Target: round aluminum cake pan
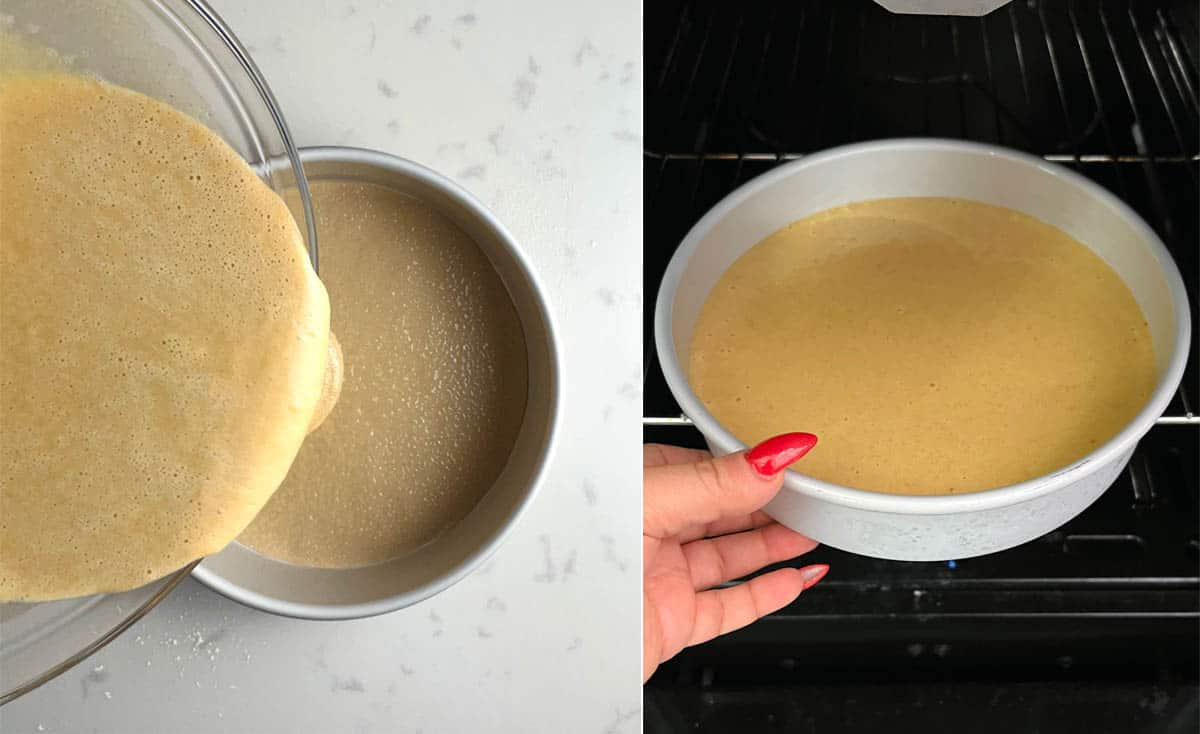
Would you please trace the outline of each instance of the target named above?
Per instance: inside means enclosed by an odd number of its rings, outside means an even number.
[[[955,197],[1011,208],[1062,229],[1098,254],[1128,285],[1148,322],[1156,357],[1157,384],[1145,407],[1116,435],[1077,462],[1052,473],[1006,487],[959,495],[907,496],[865,491],[826,482],[789,470],[781,493],[764,509],[779,522],[822,543],[858,554],[886,559],[924,561],[961,559],[1011,548],[1053,530],[1084,510],[1112,484],[1131,456],[1138,441],[1164,412],[1183,376],[1191,332],[1188,300],[1177,266],[1153,230],[1123,202],[1093,182],[1065,168],[1026,154],[988,145],[936,139],[897,139],[850,145],[825,151],[778,167],[748,182],[717,204],[689,232],[669,263],[658,295],[654,326],[658,353],[670,391],[717,455],[746,448],[708,412],[688,383],[685,368],[693,327],[710,289],[736,259],[768,235],[810,214],[852,202],[889,197]]]
[[[437,209],[470,235],[491,261],[512,299],[524,330],[528,364],[528,395],[524,420],[508,462],[490,490],[463,520],[411,554],[378,565],[341,569],[303,567],[263,556],[236,542],[203,561],[192,574],[207,586],[232,599],[263,611],[294,617],[331,620],[367,617],[393,611],[432,597],[468,575],[494,553],[511,532],[542,483],[554,444],[561,401],[560,359],[547,294],[518,244],[493,214],[464,189],[434,171],[407,160],[376,151],[341,147],[301,148],[300,156],[308,181],[353,180],[384,186],[414,197]]]

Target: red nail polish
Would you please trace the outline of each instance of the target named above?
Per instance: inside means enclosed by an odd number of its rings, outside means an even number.
[[[766,478],[772,477],[808,453],[817,443],[817,437],[810,433],[797,432],[784,434],[767,439],[754,447],[744,456],[757,473]]]
[[[800,569],[803,590],[807,590],[816,585],[828,572],[830,567],[826,564],[813,564]]]

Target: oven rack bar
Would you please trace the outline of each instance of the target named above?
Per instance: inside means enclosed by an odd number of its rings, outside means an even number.
[[[1118,163],[1200,163],[1200,154],[1183,155],[1125,154],[1088,153],[1072,154],[1048,153],[1040,156],[1048,162],[1073,164]],[[644,158],[663,161],[753,161],[782,162],[801,159],[809,154],[797,152],[747,152],[743,153],[725,152],[694,153],[680,152],[660,152],[647,150],[643,152]]]
[[[693,421],[685,415],[677,416],[642,416],[642,427],[689,428],[694,426]],[[1164,415],[1155,420],[1155,425],[1175,425],[1200,426],[1200,416],[1191,414],[1183,415]]]

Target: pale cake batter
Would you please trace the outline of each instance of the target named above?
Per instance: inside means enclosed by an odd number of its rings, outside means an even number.
[[[134,588],[221,548],[242,531],[282,480],[314,417],[328,356],[328,300],[309,264],[302,238],[286,206],[221,139],[194,120],[155,100],[122,88],[66,73],[0,74],[0,600],[39,600]]]
[[[690,383],[712,414],[748,446],[774,434],[800,430],[817,433],[821,443],[793,468],[816,478],[861,489],[902,494],[945,494],[977,491],[1023,481],[1070,465],[1115,435],[1146,403],[1155,383],[1153,348],[1145,319],[1127,287],[1099,257],[1060,230],[1018,212],[969,201],[940,198],[900,198],[862,202],[818,213],[776,232],[740,257],[715,285],[700,313],[690,349]]]
[[[413,551],[465,516],[491,486],[507,462],[523,419],[527,392],[526,349],[520,322],[502,282],[477,244],[455,224],[424,203],[387,188],[359,182],[317,180],[310,184],[321,247],[321,276],[331,295],[333,326],[344,352],[345,376],[340,399],[323,424],[308,437],[283,485],[239,540],[264,555],[305,566],[346,567],[373,564]]]

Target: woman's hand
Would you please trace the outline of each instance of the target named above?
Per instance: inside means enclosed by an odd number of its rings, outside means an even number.
[[[749,451],[714,459],[707,452],[657,444],[644,445],[643,516],[643,681],[649,678],[658,665],[683,649],[737,629],[785,606],[823,577],[829,568],[823,564],[777,570],[732,587],[717,590],[712,587],[812,550],[817,544],[772,520],[760,510],[781,488],[785,469],[815,446],[816,437],[806,433],[789,433],[769,439]]]

